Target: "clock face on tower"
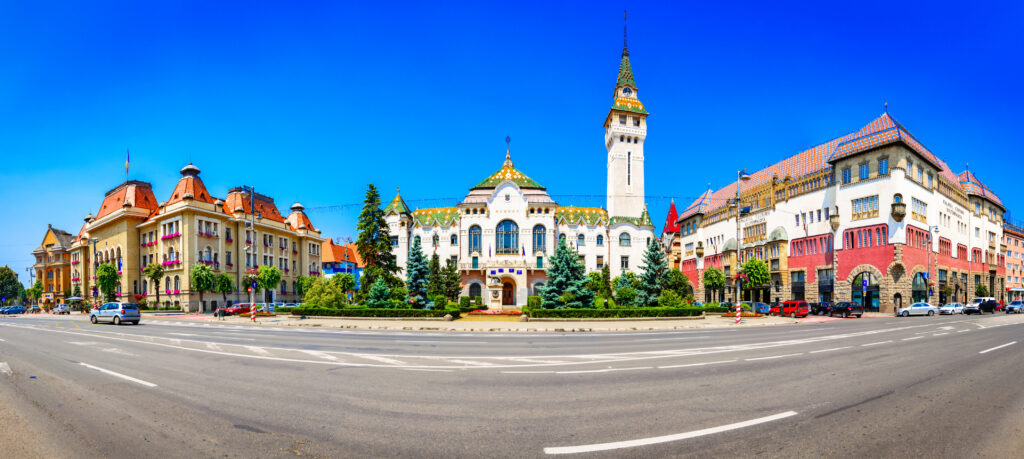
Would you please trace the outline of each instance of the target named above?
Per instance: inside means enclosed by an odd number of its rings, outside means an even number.
[[[632,92],[631,88],[627,87],[625,89],[624,87],[622,91],[623,95],[624,95],[628,96],[632,94]]]

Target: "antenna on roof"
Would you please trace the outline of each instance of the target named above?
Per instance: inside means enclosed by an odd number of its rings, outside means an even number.
[[[887,107],[888,109],[888,104],[886,101],[884,104],[884,111],[887,115],[888,112]]]

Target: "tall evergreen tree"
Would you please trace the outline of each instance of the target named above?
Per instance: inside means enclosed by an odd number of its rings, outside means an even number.
[[[579,261],[578,254],[567,246],[564,239],[560,239],[554,255],[551,259],[551,267],[546,271],[549,279],[541,294],[543,308],[593,308],[593,292],[586,288],[585,267]]]
[[[661,244],[654,238],[652,238],[646,249],[643,262],[644,264],[640,279],[640,284],[637,297],[635,301],[638,306],[645,306],[652,307],[658,305],[658,297],[661,293],[666,280],[667,261]]]
[[[462,290],[461,281],[461,276],[458,270],[457,264],[450,259],[446,260],[445,268],[442,273],[444,288],[444,293],[449,301],[457,301]]]
[[[445,295],[445,284],[441,268],[439,255],[435,252],[431,257],[429,264],[427,295],[431,298],[437,295]]]
[[[408,290],[408,306],[414,308],[422,308],[426,307],[431,303],[427,296],[429,268],[421,247],[419,239],[415,239],[406,264],[407,268],[406,287]]]
[[[389,230],[381,204],[380,195],[375,186],[371,182],[367,189],[362,210],[358,219],[357,228],[359,234],[356,242],[357,250],[365,265],[361,283],[363,296],[367,295],[377,278],[382,278],[392,287],[402,284],[396,273],[400,271],[395,256],[391,250],[391,246]]]
[[[370,289],[366,302],[366,306],[372,308],[390,308],[392,304],[390,300],[391,292],[382,278],[378,277]]]

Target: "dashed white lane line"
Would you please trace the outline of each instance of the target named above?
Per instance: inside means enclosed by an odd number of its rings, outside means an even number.
[[[545,371],[501,371],[501,373],[510,374],[550,374],[554,373],[554,370],[547,370]]]
[[[357,357],[368,359],[393,365],[405,365],[405,362],[399,360],[383,357],[371,355],[357,355]]]
[[[5,362],[0,362],[0,372],[9,376],[12,376],[13,373],[9,365]]]
[[[218,351],[222,351],[222,349],[218,344],[214,343],[205,343],[206,347],[211,350]]]
[[[78,346],[87,346],[96,345],[100,343],[88,341],[84,342],[80,341],[68,341],[65,343]]]
[[[984,350],[979,352],[979,354],[983,354],[996,350],[1013,345],[1017,343],[1017,341],[1014,341],[1009,343],[998,346]]]
[[[188,333],[167,333],[170,335],[182,336],[191,337],[198,336],[200,335]]]
[[[803,353],[796,353],[794,354],[789,354],[772,356],[755,358],[749,358],[743,360],[749,361],[766,360],[782,358],[787,357],[803,355]]]
[[[457,345],[464,344],[486,344],[489,342],[483,341],[454,341],[432,340],[393,340],[397,343],[426,343],[449,344],[453,344]]]
[[[270,352],[265,349],[261,347],[255,346],[244,346],[245,348],[254,353],[265,356],[269,356]]]
[[[826,349],[818,350],[809,352],[810,354],[828,352],[840,350],[849,348],[852,346],[843,346],[845,347],[841,347]]]
[[[871,343],[863,344],[860,346],[865,347],[879,345],[888,343],[892,343],[892,340],[887,340],[889,341],[884,341]]]
[[[596,373],[603,373],[617,371],[626,371],[639,370],[650,369],[653,367],[634,367],[632,368],[613,368],[593,370],[582,370],[560,371],[556,371],[555,374],[573,374]]]
[[[449,362],[463,364],[463,365],[480,366],[493,366],[497,364],[489,362],[485,362],[469,360],[455,359],[450,359]]]
[[[544,447],[544,452],[549,455],[562,454],[575,454],[610,450],[643,446],[676,441],[729,431],[786,418],[798,414],[792,411],[782,413],[732,424],[677,434],[633,440],[595,444],[563,447]]]
[[[925,338],[922,336],[914,336],[916,337],[912,337],[901,339],[901,341],[906,341],[920,339]]]
[[[691,367],[711,365],[718,364],[735,362],[738,360],[725,360],[721,361],[707,362],[688,364],[670,365],[656,367],[659,369],[669,369],[676,368]]]
[[[0,342],[4,342],[7,340],[1,339],[0,338]]]
[[[96,370],[106,374],[120,378],[143,385],[152,388],[157,386],[156,384],[139,379],[109,370],[87,364],[83,362],[79,362],[79,364],[88,368]]]
[[[964,330],[958,330],[957,333],[961,333],[971,331],[967,329],[962,329]]]
[[[338,360],[337,357],[324,352],[312,350],[302,350],[301,352],[312,356],[334,361]]]
[[[435,369],[413,368],[405,368],[402,370],[411,371],[416,371],[437,372],[451,372],[454,370],[442,369]]]
[[[931,336],[941,336],[949,334],[948,332],[943,332],[945,333],[936,333]]]

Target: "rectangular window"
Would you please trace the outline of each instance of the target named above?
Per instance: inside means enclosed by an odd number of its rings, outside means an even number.
[[[923,168],[919,167],[917,168],[918,174],[918,181],[923,184],[924,182],[924,173]]]
[[[478,269],[479,265],[478,257],[474,257],[476,256],[472,257],[472,268],[474,269]]]
[[[603,268],[604,264],[603,260],[603,256],[597,256],[596,259],[596,267],[599,269]]]
[[[869,165],[867,164],[861,164],[859,170],[859,176],[860,180],[864,180],[868,179],[869,175]]]
[[[913,218],[922,222],[926,222],[927,210],[927,204],[915,198],[912,198],[912,218]]]
[[[391,236],[390,238],[391,246],[393,247],[397,247],[399,244],[399,238],[396,236]]]
[[[640,118],[638,117],[633,117],[633,126],[638,127],[640,126]]]
[[[626,125],[626,115],[619,115],[619,124],[622,125]]]
[[[842,178],[843,184],[849,184],[851,181],[851,171],[848,167],[847,169],[843,169],[842,174]]]
[[[543,268],[543,256],[537,256],[536,259],[536,267],[539,268]],[[476,259],[474,256],[474,264]]]
[[[824,218],[825,220],[829,220],[829,208],[825,208],[824,211]]]
[[[888,159],[886,158],[882,158],[878,160],[878,174],[880,175],[884,175],[888,174],[889,170],[888,169]]]
[[[629,268],[629,257],[627,256],[621,256],[620,264],[620,268],[623,270],[628,270]]]

